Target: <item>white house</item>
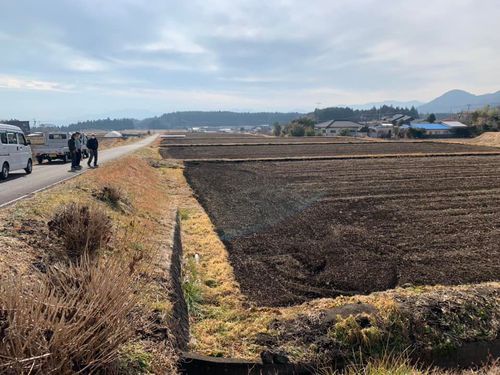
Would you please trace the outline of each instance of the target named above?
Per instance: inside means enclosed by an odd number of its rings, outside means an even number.
[[[361,124],[352,121],[344,120],[331,120],[326,122],[320,123],[315,125],[315,131],[316,135],[323,136],[339,136],[341,135],[358,136],[358,133],[362,126]]]

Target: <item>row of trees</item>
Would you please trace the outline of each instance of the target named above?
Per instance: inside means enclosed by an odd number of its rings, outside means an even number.
[[[109,117],[105,119],[93,120],[75,123],[70,125],[66,127],[68,131],[76,131],[84,129],[114,130],[119,130],[134,129],[139,120],[130,119],[126,118],[122,119],[110,119]]]
[[[287,123],[303,115],[295,112],[287,113],[271,112],[249,113],[244,113],[225,111],[184,111],[178,112],[167,113],[158,117],[148,118],[141,121],[137,124],[140,128],[157,129],[187,128],[205,126],[225,126],[229,127],[240,126],[257,126],[265,124],[271,124],[277,122],[281,124]]]
[[[182,112],[177,112],[167,113],[160,116],[139,120],[126,118],[122,119],[110,119],[110,118],[80,122],[61,128],[68,131],[84,129],[118,130],[133,129],[178,129],[205,126],[255,126],[277,122],[280,123],[288,123],[302,115],[298,113],[273,113],[269,112],[255,113],[241,113],[225,111],[186,111]]]
[[[361,121],[367,121],[378,120],[384,117],[392,116],[395,114],[401,114],[408,115],[416,119],[419,118],[419,114],[416,108],[413,106],[410,108],[384,105],[378,108],[374,107],[370,109],[364,110],[357,110],[347,107],[331,107],[323,109],[316,109],[313,114],[316,121],[321,122],[327,121],[333,119],[349,120],[358,122]]]
[[[115,119],[105,118],[107,119],[92,120],[81,122],[79,122],[66,126],[59,127],[54,125],[41,125],[33,128],[32,131],[65,131],[70,132],[82,130],[120,130],[135,129],[138,122],[138,120],[130,119]]]
[[[495,107],[488,106],[474,111],[466,118],[466,122],[478,129],[478,131],[496,131],[500,129],[500,107]]]

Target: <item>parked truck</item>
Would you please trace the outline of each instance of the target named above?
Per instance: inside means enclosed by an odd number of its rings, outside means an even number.
[[[64,164],[71,159],[70,153],[68,145],[68,141],[71,137],[71,133],[61,132],[38,132],[27,135],[29,140],[30,139],[33,156],[39,164],[42,164],[45,159],[50,163],[54,160],[62,160]],[[88,150],[86,146],[87,137],[83,133],[81,138],[82,142],[82,157],[84,158],[88,157]]]

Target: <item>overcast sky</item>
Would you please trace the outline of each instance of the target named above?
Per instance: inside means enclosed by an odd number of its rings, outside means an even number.
[[[83,118],[95,115],[134,114],[138,116],[180,110],[310,111],[315,108],[344,104],[357,104],[386,100],[430,100],[450,89],[461,88],[477,94],[500,90],[500,33],[497,26],[500,15],[500,0],[290,0],[286,1],[190,0],[0,0],[0,118],[15,117],[45,121]]]

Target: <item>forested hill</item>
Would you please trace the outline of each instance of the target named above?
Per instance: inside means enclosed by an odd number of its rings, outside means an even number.
[[[284,113],[276,112],[242,113],[226,111],[190,111],[166,113],[160,116],[148,118],[142,120],[130,119],[102,119],[75,123],[63,128],[70,131],[90,129],[113,130],[138,129],[178,129],[207,126],[212,127],[225,127],[256,126],[266,124],[271,125],[275,123],[286,124],[298,118],[306,116],[318,122],[336,119],[341,120],[364,121],[375,120],[385,116],[391,116],[398,113],[407,114],[418,119],[418,111],[413,107],[409,109],[389,106],[384,106],[367,110],[357,110],[347,107],[333,107],[322,109],[316,109],[313,113],[305,114],[296,112]]]
[[[164,114],[158,117],[148,118],[143,120],[138,123],[138,127],[143,128],[158,129],[185,128],[207,126],[213,127],[220,126],[255,126],[265,124],[272,124],[276,122],[284,124],[303,115],[299,113],[281,113],[275,112],[245,113],[241,113],[225,111],[212,112],[196,111],[189,111],[185,112],[176,112]]]
[[[256,126],[258,125],[278,123],[285,124],[304,115],[296,112],[288,113],[269,112],[251,113],[241,113],[225,111],[210,112],[200,111],[187,111],[185,112],[179,112],[167,113],[160,116],[140,120],[132,119],[102,119],[75,123],[63,128],[68,129],[69,131],[85,129],[117,130],[132,129],[177,129],[207,126],[212,127]]]
[[[66,127],[68,131],[75,131],[88,129],[111,130],[119,130],[134,129],[140,121],[132,119],[114,119],[106,118],[108,119],[103,119],[87,121],[75,123],[70,125]]]

